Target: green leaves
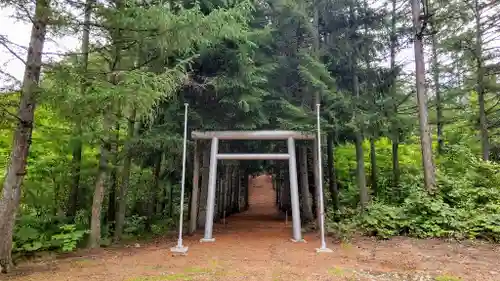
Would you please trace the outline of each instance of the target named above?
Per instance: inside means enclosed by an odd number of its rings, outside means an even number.
[[[86,230],[77,230],[76,225],[67,224],[59,227],[61,233],[56,234],[52,235],[51,239],[54,246],[59,247],[61,251],[65,252],[69,252],[75,250],[79,242],[83,239],[84,235],[89,232]]]
[[[14,236],[14,242],[13,251],[24,253],[48,250],[67,252],[75,250],[78,244],[84,237],[87,232],[86,230],[79,229],[76,225],[70,224],[65,224],[56,217],[37,217],[32,213],[28,214],[23,214],[19,221],[23,223],[15,229]]]
[[[326,65],[306,52],[302,51],[300,55],[299,73],[306,83],[308,83],[311,88],[315,90],[320,91],[323,95],[328,94],[334,91],[336,87],[335,81],[329,72]]]
[[[27,241],[36,239],[40,234],[37,230],[31,227],[27,226],[21,226],[16,232],[16,236],[18,237],[18,241],[22,243],[27,242]]]
[[[368,209],[361,213],[353,212],[336,224],[347,224],[370,235],[375,235],[385,239],[398,235],[407,235],[420,238],[439,237],[451,237],[459,239],[479,238],[500,241],[500,217],[497,213],[500,209],[500,177],[497,176],[500,166],[496,163],[480,161],[466,146],[449,146],[446,154],[441,157],[437,166],[438,170],[438,192],[432,196],[423,190],[420,167],[420,159],[413,157],[418,155],[418,144],[400,144],[400,166],[402,173],[400,186],[396,189],[390,184],[391,176],[390,142],[381,140],[376,143],[379,178],[377,193]],[[349,172],[355,165],[354,149],[350,146],[340,146],[336,154],[338,177],[345,189],[341,191],[341,199],[345,208],[356,208],[357,202],[357,190],[352,187],[353,175]],[[369,145],[364,144],[367,150]]]

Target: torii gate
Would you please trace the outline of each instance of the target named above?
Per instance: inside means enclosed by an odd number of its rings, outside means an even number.
[[[320,118],[320,104],[316,104],[316,119],[317,133],[316,137],[311,134],[301,132],[289,131],[226,131],[192,132],[192,137],[195,141],[200,139],[211,140],[210,163],[208,185],[207,207],[204,237],[200,242],[214,242],[213,233],[213,226],[216,188],[217,160],[288,160],[289,165],[290,188],[292,208],[293,234],[293,241],[302,243],[300,212],[295,147],[295,140],[312,140],[316,139],[317,151],[312,151],[318,155],[318,160],[314,168],[318,183],[317,190],[319,205],[319,213],[321,236],[321,246],[315,250],[318,252],[332,252],[332,250],[326,247],[324,223],[324,213],[322,168],[322,164]],[[242,154],[238,153],[234,154],[223,154],[219,153],[218,148],[219,140],[287,140],[288,153],[278,154]],[[177,246],[170,249],[174,253],[186,254],[188,249],[182,245],[182,238],[183,206],[185,181],[187,136],[187,120],[188,104],[185,103],[184,135],[183,156],[183,170],[181,184],[181,200],[179,224],[179,237]],[[197,188],[198,182],[199,164],[196,160],[193,178],[193,183]],[[195,201],[198,195],[193,192],[192,200]],[[195,208],[192,208],[191,213],[192,215]]]
[[[315,135],[308,133],[292,131],[209,131],[207,132],[193,131],[191,135],[194,140],[211,140],[210,163],[208,185],[208,192],[206,210],[206,216],[204,236],[201,242],[214,242],[213,231],[214,211],[216,190],[217,160],[288,160],[289,164],[289,172],[290,188],[292,211],[293,233],[292,240],[298,243],[302,241],[299,197],[295,147],[295,140],[315,140]],[[279,154],[273,153],[219,153],[218,148],[219,140],[272,140],[276,141],[283,140],[287,140],[288,153],[283,153]]]

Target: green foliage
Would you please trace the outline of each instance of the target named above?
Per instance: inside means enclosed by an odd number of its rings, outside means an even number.
[[[158,236],[167,234],[168,231],[176,230],[175,226],[176,226],[174,221],[171,217],[166,219],[156,221],[152,224],[151,229],[152,234]]]
[[[376,152],[378,183],[381,187],[377,192],[377,200],[388,200],[391,202],[400,202],[408,196],[413,187],[407,184],[403,184],[397,189],[392,188],[392,147],[391,141],[387,138],[381,138],[376,141]],[[343,205],[347,205],[355,208],[357,204],[359,193],[354,183],[356,182],[355,178],[356,160],[354,144],[346,144],[336,148],[335,153],[337,176],[339,182],[344,190],[340,195]],[[418,183],[421,178],[421,157],[419,144],[409,142],[399,147],[399,163],[402,180],[404,182]],[[371,168],[370,155],[370,149],[369,140],[363,142],[365,168],[368,172]]]
[[[58,247],[64,252],[69,252],[74,250],[82,239],[85,233],[89,232],[85,230],[77,230],[76,226],[71,224],[67,224],[59,227],[61,232],[58,234],[52,235],[52,239],[55,243],[56,247]]]
[[[239,0],[233,1],[205,0],[198,1],[126,1],[125,7],[104,1],[95,1],[91,11],[91,43],[87,70],[82,68],[82,53],[77,50],[66,54],[62,60],[44,65],[40,90],[37,94],[34,130],[22,191],[21,208],[15,230],[14,252],[25,253],[48,250],[70,251],[78,247],[90,225],[92,200],[98,168],[106,173],[105,186],[106,192],[101,217],[103,244],[109,244],[114,231],[117,202],[125,203],[125,236],[161,235],[175,229],[179,217],[183,124],[183,103],[189,103],[189,130],[236,130],[281,129],[314,131],[316,122],[314,111],[317,95],[321,102],[321,125],[325,132],[335,134],[335,161],[341,208],[333,214],[332,201],[327,206],[330,213],[329,230],[344,240],[358,232],[385,238],[394,236],[476,238],[500,241],[500,165],[476,158],[482,149],[477,139],[478,95],[473,91],[477,64],[457,42],[472,38],[474,32],[467,30],[441,40],[440,51],[456,54],[453,59],[459,66],[443,66],[447,79],[441,79],[445,129],[443,135],[445,150],[436,160],[438,183],[436,194],[430,195],[422,189],[421,151],[417,131],[413,79],[404,76],[398,64],[390,69],[380,66],[380,62],[390,56],[387,39],[393,39],[397,50],[404,41],[408,24],[403,18],[403,9],[396,14],[395,39],[389,24],[392,15],[384,5],[376,9],[357,1],[303,1],[295,0],[255,1]],[[361,130],[364,137],[376,137],[377,190],[372,190],[371,204],[364,210],[358,209],[360,191],[356,185],[356,159],[353,141],[356,130]],[[10,93],[0,97],[0,170],[5,170],[10,156],[19,95]],[[498,99],[498,84],[492,76],[487,78],[486,104],[492,148],[498,141],[499,106]],[[64,11],[55,11],[53,31],[78,31],[83,24]],[[251,144],[241,142],[234,145],[221,144],[221,149],[235,151],[281,150],[281,146],[258,142]],[[399,183],[393,182],[392,141],[396,135],[399,142]],[[247,173],[277,168],[272,163],[243,164]],[[369,141],[363,141],[365,169],[370,172]],[[101,146],[111,151],[107,165],[99,166]],[[75,149],[82,146],[79,177],[75,173]],[[469,8],[457,3],[444,5],[454,13]],[[459,17],[459,25],[468,26],[468,16]],[[127,187],[126,197],[117,196],[122,187]],[[75,207],[71,199],[75,189],[77,194]],[[431,106],[429,115],[432,123],[435,114]],[[444,11],[435,11],[440,18]],[[189,143],[188,152],[194,147]]]
[[[401,184],[398,188],[397,194],[404,194],[402,202],[399,197],[377,196],[364,212],[349,211],[349,207],[336,216],[340,221],[329,223],[330,231],[347,233],[338,235],[348,235],[356,229],[366,234],[386,238],[399,235],[405,235],[421,238],[439,237],[444,238],[469,239],[480,238],[495,241],[500,241],[500,189],[499,164],[481,161],[464,146],[456,145],[447,147],[447,154],[439,159],[438,170],[438,189],[436,193],[431,195],[422,188],[422,180],[418,168],[420,163],[409,160],[413,154],[410,145],[401,145],[401,162],[404,173]],[[383,157],[384,141],[379,141],[377,147],[380,157],[378,161],[381,172],[378,184],[384,194],[391,194],[389,190],[393,189],[383,168],[390,165],[390,159]],[[337,158],[339,166],[354,164],[342,162],[355,157],[346,155],[347,150],[339,147],[337,154],[342,157]],[[348,188],[344,193],[349,194],[342,198],[352,205],[357,201],[352,202],[355,193]],[[341,180],[347,175],[340,173]]]
[[[67,224],[64,218],[58,217],[39,215],[35,213],[30,213],[24,215],[19,218],[15,231],[14,238],[13,252],[24,253],[29,253],[49,250],[54,251],[69,252],[75,250],[80,242],[82,241],[87,231],[80,228],[73,224]]]
[[[143,216],[134,215],[132,216],[127,218],[125,222],[125,224],[124,233],[130,235],[139,235],[140,233],[144,233],[146,228],[146,223],[147,217]]]

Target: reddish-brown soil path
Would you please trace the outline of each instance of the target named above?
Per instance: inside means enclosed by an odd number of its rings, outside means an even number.
[[[198,241],[202,236],[201,232],[191,237],[186,237],[185,243],[189,248],[189,254],[185,256],[172,256],[169,250],[176,242],[172,239],[165,239],[137,247],[103,250],[92,253],[84,253],[80,256],[26,264],[21,264],[15,274],[4,279],[20,281],[55,281],[70,280],[74,281],[105,280],[109,281],[120,280],[138,281],[143,280],[218,280],[225,281],[248,280],[271,281],[284,280],[288,281],[341,280],[439,280],[443,281],[466,280],[482,281],[500,280],[500,271],[498,264],[500,253],[493,245],[483,244],[478,245],[451,243],[435,240],[417,240],[405,238],[398,238],[386,241],[364,238],[355,239],[349,244],[328,242],[334,252],[330,254],[317,254],[314,249],[320,244],[316,234],[308,234],[304,237],[308,243],[294,243],[290,241],[291,233],[291,222],[286,224],[283,216],[278,216],[273,205],[275,201],[259,195],[265,193],[270,194],[274,192],[263,176],[254,182],[254,193],[250,193],[250,211],[229,217],[226,225],[216,224],[214,235],[216,243],[202,244]]]

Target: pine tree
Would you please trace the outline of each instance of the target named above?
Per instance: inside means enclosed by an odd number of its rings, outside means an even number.
[[[21,198],[21,189],[24,177],[26,173],[27,160],[29,153],[34,120],[34,116],[36,105],[36,96],[39,89],[39,81],[41,72],[42,60],[42,55],[44,47],[47,29],[50,17],[50,1],[46,0],[36,0],[35,13],[33,18],[25,70],[22,86],[17,121],[17,127],[14,132],[14,136],[11,155],[7,168],[7,173],[3,183],[2,195],[0,199],[0,235],[2,239],[0,242],[0,268],[3,273],[7,273],[11,270],[12,260],[11,254],[14,223]]]

